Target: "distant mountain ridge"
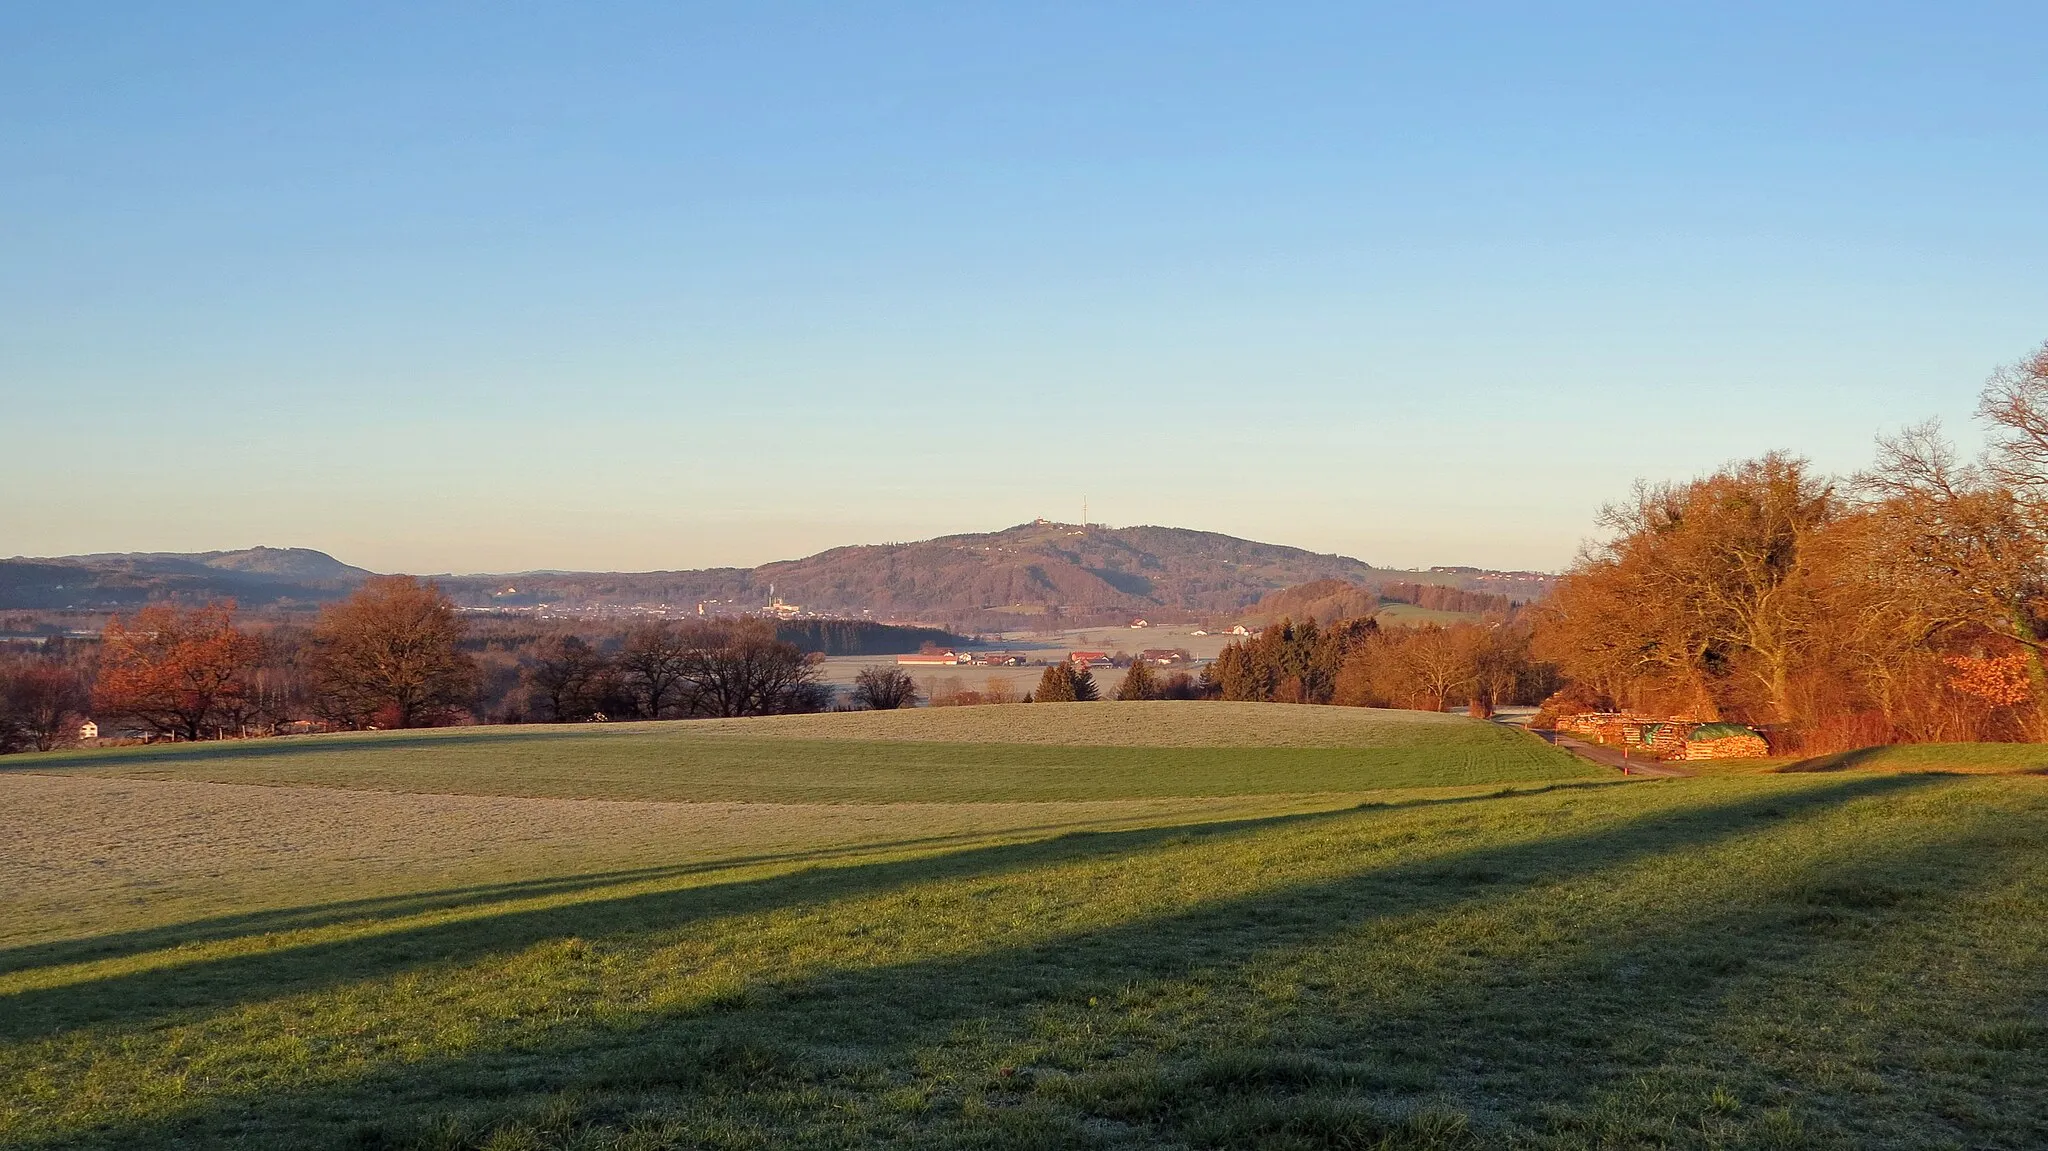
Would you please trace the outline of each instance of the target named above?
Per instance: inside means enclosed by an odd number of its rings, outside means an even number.
[[[1384,571],[1357,559],[1190,529],[1150,526],[1119,528],[1038,521],[987,533],[968,533],[906,543],[853,545],[755,567],[624,574],[530,573],[516,576],[436,577],[461,603],[521,606],[544,603],[585,610],[634,604],[662,604],[688,610],[703,602],[712,613],[759,609],[774,599],[809,613],[919,622],[969,630],[993,630],[1042,624],[1050,617],[1090,625],[1142,616],[1160,623],[1232,615],[1274,590],[1327,577],[1371,584],[1415,574]]]
[[[251,606],[308,604],[340,597],[375,573],[344,563],[316,549],[260,547],[199,553],[108,553],[61,557],[0,559],[0,609],[66,609],[127,608],[161,597],[192,600],[232,598]]]
[[[1375,587],[1392,580],[1477,584],[1487,575],[1409,572],[1378,568],[1358,559],[1191,529],[1151,526],[1116,528],[1037,521],[987,533],[968,533],[906,543],[847,546],[756,567],[625,573],[544,572],[433,576],[460,604],[514,608],[544,605],[585,612],[665,604],[670,610],[693,611],[699,602],[720,614],[759,609],[777,599],[811,614],[922,622],[984,630],[1028,625],[1054,616],[1081,625],[1141,615],[1162,622],[1223,617],[1245,610],[1271,592],[1324,579]],[[373,574],[310,548],[257,548],[203,553],[127,553],[0,561],[0,609],[126,608],[153,598],[195,599],[233,597],[247,606],[308,606],[341,596]]]

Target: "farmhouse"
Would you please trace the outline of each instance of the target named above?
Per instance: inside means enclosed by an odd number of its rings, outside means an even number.
[[[896,662],[901,666],[956,666],[968,661],[965,657],[950,649],[899,655]]]
[[[1189,653],[1180,649],[1145,649],[1139,657],[1146,662],[1164,666],[1170,666],[1186,662],[1190,657]]]
[[[1114,666],[1114,660],[1108,653],[1097,651],[1071,651],[1067,659],[1078,669]]]
[[[972,663],[979,666],[1025,666],[1028,662],[1028,657],[1025,653],[1017,652],[1000,651],[975,653],[971,658]]]

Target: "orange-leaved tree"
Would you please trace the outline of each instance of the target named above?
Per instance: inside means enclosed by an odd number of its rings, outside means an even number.
[[[238,713],[247,687],[247,674],[259,651],[254,639],[234,626],[235,603],[226,600],[184,612],[169,604],[149,605],[127,620],[117,616],[104,628],[94,705],[103,714],[130,719],[160,734],[195,740],[216,732]]]
[[[478,680],[477,664],[459,647],[466,628],[453,603],[436,584],[401,575],[373,578],[347,599],[324,609],[314,633],[314,665],[325,709],[336,719],[359,725],[406,728],[444,723],[474,699]]]

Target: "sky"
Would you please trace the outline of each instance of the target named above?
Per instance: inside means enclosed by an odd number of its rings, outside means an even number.
[[[1936,415],[1967,444],[1983,378],[2048,341],[2048,7],[2037,3],[1667,4],[74,4],[0,5],[0,556],[304,545],[377,570],[453,572],[751,565],[840,545],[989,530],[1036,518],[1185,526],[1352,555],[1375,564],[1562,568],[1635,479],[1683,479],[1776,448],[1849,473],[1881,433]]]

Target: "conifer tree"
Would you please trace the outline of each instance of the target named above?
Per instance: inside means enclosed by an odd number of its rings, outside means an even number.
[[[1047,667],[1031,697],[1037,702],[1075,702],[1078,698],[1075,672],[1070,663],[1060,661]],[[1089,689],[1093,690],[1092,680]]]
[[[1080,702],[1092,702],[1100,700],[1100,691],[1089,669],[1083,667],[1074,671],[1072,676],[1074,699]]]
[[[1159,685],[1149,661],[1141,657],[1134,659],[1118,689],[1116,697],[1119,701],[1148,700],[1160,698]]]

